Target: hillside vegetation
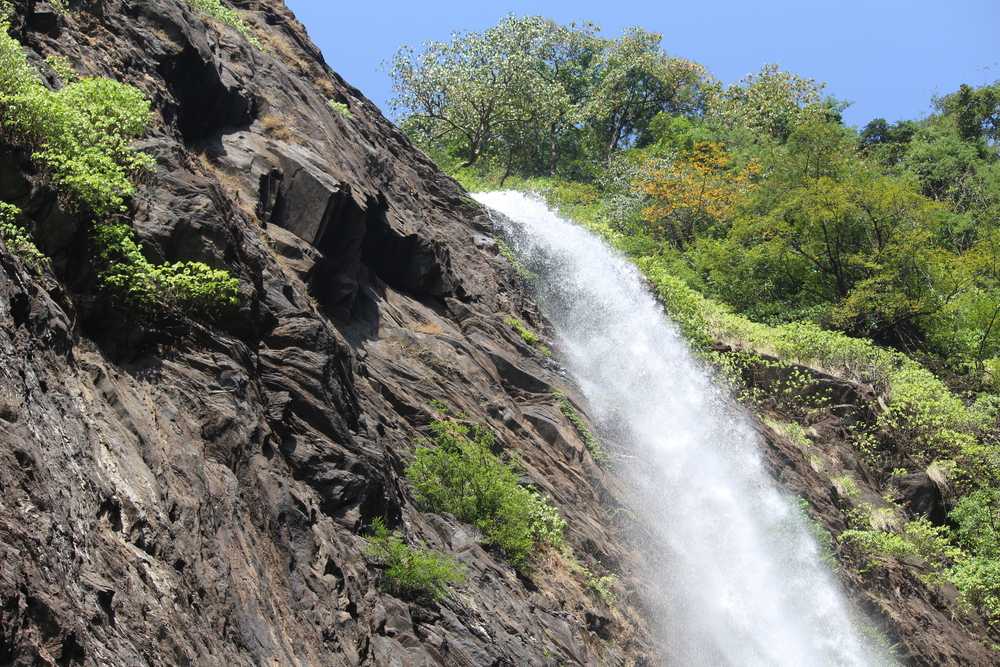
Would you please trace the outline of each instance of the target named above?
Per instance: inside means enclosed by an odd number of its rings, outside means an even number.
[[[544,19],[508,17],[491,29],[399,52],[393,66],[397,111],[409,136],[471,190],[515,187],[538,191],[574,219],[592,228],[637,263],[696,349],[713,361],[722,361],[710,348],[720,342],[747,352],[803,365],[873,387],[882,405],[875,424],[855,438],[858,452],[886,492],[896,478],[928,469],[947,491],[948,517],[936,525],[918,515],[895,527],[862,517],[838,538],[868,552],[872,558],[911,556],[923,560],[930,585],[956,585],[967,608],[1000,623],[1000,109],[1000,86],[966,87],[935,100],[933,115],[893,124],[877,118],[859,130],[845,126],[840,115],[847,105],[825,94],[823,84],[768,66],[734,85],[724,86],[698,64],[665,53],[659,36],[637,28],[616,39],[602,38],[594,25],[558,25]]]

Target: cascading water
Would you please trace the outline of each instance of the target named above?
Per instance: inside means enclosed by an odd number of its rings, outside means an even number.
[[[538,199],[515,191],[478,194],[475,199],[504,215],[496,219],[524,264],[537,275],[538,301],[553,325],[564,362],[589,402],[596,423],[629,453],[619,468],[634,492],[633,507],[642,530],[643,553],[647,569],[642,596],[665,646],[663,653],[672,665],[877,665],[891,662],[861,639],[847,602],[825,563],[794,500],[780,492],[764,471],[760,459],[761,444],[746,415],[712,380],[646,287],[636,269],[593,234],[556,215]]]

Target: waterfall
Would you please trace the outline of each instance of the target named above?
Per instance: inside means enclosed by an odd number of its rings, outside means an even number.
[[[745,412],[713,381],[649,291],[635,267],[590,232],[558,216],[536,197],[509,191],[474,195],[478,201],[504,215],[495,218],[520,260],[537,276],[538,301],[554,328],[561,359],[586,398],[597,427],[628,453],[617,469],[630,486],[646,570],[640,595],[663,645],[662,652],[671,665],[784,665],[793,666],[890,664],[888,658],[870,646],[858,629],[860,623],[821,553],[794,498],[780,491],[761,465],[762,443]]]

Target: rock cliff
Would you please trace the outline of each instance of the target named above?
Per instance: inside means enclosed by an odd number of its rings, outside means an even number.
[[[609,512],[620,494],[592,458],[552,392],[572,393],[554,363],[524,343],[504,320],[512,315],[542,330],[544,323],[498,250],[487,215],[386,121],[374,106],[333,72],[281,0],[235,2],[261,44],[257,48],[232,28],[199,14],[186,0],[99,0],[62,3],[16,0],[12,31],[43,74],[45,56],[63,55],[82,76],[106,76],[138,87],[153,103],[156,120],[139,147],[156,158],[156,170],[144,179],[128,213],[148,258],[159,261],[199,260],[240,277],[240,312],[211,326],[186,321],[167,328],[141,325],[103,299],[87,266],[87,224],[61,208],[49,184],[16,146],[0,145],[0,198],[23,209],[52,268],[36,277],[5,247],[0,254],[0,664],[165,665],[497,665],[636,664],[652,656],[648,634],[628,595],[629,550]],[[558,556],[521,576],[453,518],[417,512],[402,474],[405,462],[442,406],[492,428],[505,449],[519,453],[527,481],[551,497],[569,523],[568,539],[580,561],[594,573],[622,573],[620,602],[610,607]],[[466,567],[467,580],[441,604],[412,603],[386,594],[365,555],[364,527],[379,516],[410,538],[453,555]]]

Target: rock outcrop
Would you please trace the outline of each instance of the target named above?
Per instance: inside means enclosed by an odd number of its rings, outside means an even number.
[[[42,72],[46,55],[63,55],[83,75],[112,77],[140,88],[154,104],[155,125],[140,146],[158,162],[132,202],[131,220],[151,260],[201,260],[240,277],[240,312],[213,326],[143,327],[101,298],[87,260],[86,223],[61,210],[51,189],[16,147],[0,144],[0,198],[24,210],[53,268],[38,278],[0,246],[0,664],[113,665],[471,665],[642,664],[656,659],[641,616],[630,604],[630,551],[607,510],[622,495],[589,454],[552,392],[572,393],[554,363],[524,344],[503,320],[511,314],[544,330],[543,321],[497,249],[487,215],[386,121],[372,104],[330,70],[281,0],[235,2],[262,43],[257,49],[235,31],[201,15],[184,0],[69,0],[67,12],[44,1],[16,0],[13,31]],[[416,510],[403,476],[404,463],[442,404],[492,428],[505,449],[518,452],[530,482],[550,496],[568,521],[568,539],[580,561],[594,573],[621,575],[619,603],[609,607],[558,554],[525,576],[482,546],[467,524]],[[468,578],[441,604],[416,604],[385,593],[364,555],[364,527],[376,517],[463,562]],[[328,106],[331,100],[347,106],[349,115]]]

